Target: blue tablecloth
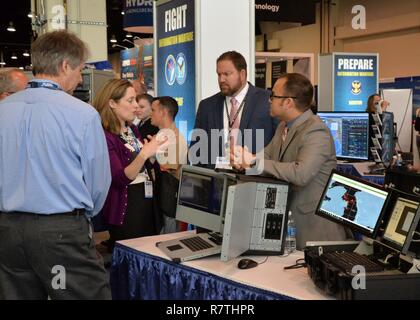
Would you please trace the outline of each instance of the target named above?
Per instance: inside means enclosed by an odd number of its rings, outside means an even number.
[[[361,175],[354,166],[350,163],[341,163],[337,164],[337,170],[343,173],[345,173],[353,176],[358,177],[370,182],[375,183],[382,186],[384,183],[384,176],[372,175]]]
[[[113,252],[111,271],[110,277],[112,294],[113,299],[138,300],[218,300],[279,300],[291,299],[290,297],[242,284],[199,270],[139,251],[133,249],[117,243]]]

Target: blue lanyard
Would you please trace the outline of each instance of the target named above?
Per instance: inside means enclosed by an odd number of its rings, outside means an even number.
[[[57,84],[49,82],[35,81],[30,81],[27,86],[27,88],[44,88],[54,90],[62,90],[62,88]]]

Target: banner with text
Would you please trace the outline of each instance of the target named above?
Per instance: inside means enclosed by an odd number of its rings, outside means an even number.
[[[140,67],[139,53],[139,49],[138,47],[134,47],[134,48],[127,49],[125,50],[121,50],[120,54],[121,66],[121,79],[133,80],[138,78],[139,71]]]
[[[378,92],[378,54],[358,54],[334,53],[334,74],[333,78],[334,82],[334,111],[358,111],[362,112],[366,109],[368,97],[373,94]]]
[[[176,117],[176,124],[186,139],[189,139],[189,134],[194,127],[195,113],[195,34],[194,0],[174,0],[161,4],[156,7],[156,23],[157,67],[157,94],[160,96],[171,96],[177,100],[179,107],[179,111]],[[180,121],[187,121],[187,127],[179,125]]]

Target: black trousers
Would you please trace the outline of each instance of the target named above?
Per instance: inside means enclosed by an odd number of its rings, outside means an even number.
[[[96,250],[92,235],[92,226],[83,213],[76,213],[45,215],[13,212],[15,213],[0,213],[0,299],[45,299],[49,298],[54,299],[111,299],[108,276],[104,267],[102,258]]]

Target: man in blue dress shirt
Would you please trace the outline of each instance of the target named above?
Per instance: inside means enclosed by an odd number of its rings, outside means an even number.
[[[42,35],[32,44],[32,60],[35,79],[29,82],[27,89],[14,94],[0,103],[0,299],[107,299],[111,299],[107,273],[95,249],[90,219],[100,211],[106,198],[111,179],[107,147],[99,116],[94,108],[70,95],[81,80],[81,72],[88,55],[87,47],[78,37],[65,31],[57,31]]]

